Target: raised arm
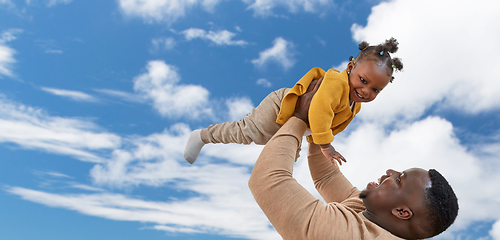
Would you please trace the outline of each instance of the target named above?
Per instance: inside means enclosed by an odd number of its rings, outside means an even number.
[[[323,198],[327,203],[334,202],[341,202],[348,198],[359,195],[359,190],[350,183],[341,172],[338,165],[333,165],[324,155],[321,151],[319,146],[313,143],[309,143],[308,152],[308,160],[310,172],[316,188]]]
[[[287,121],[267,144],[258,159],[253,169],[249,182],[250,189],[256,201],[280,235],[286,240],[295,239],[305,240],[310,239],[360,239],[362,235],[360,227],[364,222],[356,213],[339,203],[325,204],[311,194],[296,181],[292,175],[297,152],[301,145],[301,140],[307,126],[307,118],[301,113],[295,114]],[[298,108],[301,103],[300,99],[306,99],[301,96],[297,102]]]

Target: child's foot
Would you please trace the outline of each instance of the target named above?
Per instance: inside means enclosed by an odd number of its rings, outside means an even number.
[[[202,148],[205,144],[201,139],[201,135],[200,134],[201,130],[194,130],[190,135],[187,142],[184,152],[184,156],[185,160],[192,164],[195,162]]]

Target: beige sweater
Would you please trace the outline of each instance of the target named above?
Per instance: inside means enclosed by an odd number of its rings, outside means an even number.
[[[337,166],[332,165],[328,159],[321,153],[318,145],[310,144],[308,158],[311,172],[316,188],[328,204],[326,204],[312,195],[293,178],[292,174],[297,150],[301,144],[302,137],[306,129],[306,124],[301,120],[292,116],[280,129],[266,145],[254,166],[249,183],[250,189],[256,201],[280,235],[286,240],[297,239],[303,240],[308,239],[320,240],[327,239],[400,239],[364,217],[362,213],[365,209],[363,202],[358,196],[359,192],[343,175]]]

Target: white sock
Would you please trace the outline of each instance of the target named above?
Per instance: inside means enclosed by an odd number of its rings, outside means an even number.
[[[201,139],[201,130],[194,130],[190,135],[187,142],[184,152],[184,156],[185,160],[192,164],[195,162],[202,148],[205,144]]]

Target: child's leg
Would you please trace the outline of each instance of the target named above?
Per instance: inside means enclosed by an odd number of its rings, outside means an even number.
[[[201,138],[204,143],[230,143],[249,144],[253,142],[260,145],[265,145],[278,130],[282,126],[275,122],[280,109],[282,100],[288,91],[288,88],[283,88],[269,94],[261,103],[242,119],[237,121],[220,123],[211,125],[205,129],[201,129]]]
[[[249,144],[252,142],[262,145],[266,144],[282,125],[275,122],[280,109],[282,100],[289,90],[288,88],[283,88],[269,94],[252,112],[239,121],[221,123],[211,125],[205,129],[196,130],[191,133],[184,151],[184,157],[191,165],[195,161],[203,146],[208,143],[238,143]]]

